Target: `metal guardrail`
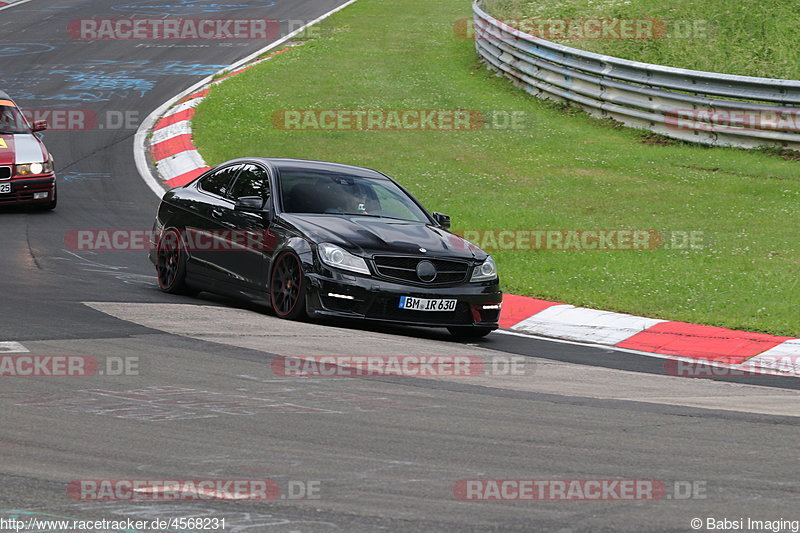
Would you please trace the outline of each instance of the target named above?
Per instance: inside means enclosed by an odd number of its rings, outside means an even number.
[[[575,104],[593,116],[614,119],[630,127],[644,129],[670,137],[693,142],[751,148],[768,145],[800,150],[800,81],[742,76],[682,69],[627,60],[571,48],[521,32],[492,17],[482,9],[482,0],[473,3],[474,36],[478,53],[490,68],[507,77],[530,94],[542,98]]]

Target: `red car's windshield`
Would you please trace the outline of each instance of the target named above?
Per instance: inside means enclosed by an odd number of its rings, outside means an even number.
[[[0,134],[10,134],[31,133],[27,122],[18,108],[0,103]]]

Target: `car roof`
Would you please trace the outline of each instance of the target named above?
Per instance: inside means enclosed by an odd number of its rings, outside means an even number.
[[[388,179],[388,177],[376,170],[331,162],[310,160],[279,158],[246,158],[251,160],[260,161],[280,171],[285,170],[306,170],[336,173],[344,173],[354,176],[377,179]]]

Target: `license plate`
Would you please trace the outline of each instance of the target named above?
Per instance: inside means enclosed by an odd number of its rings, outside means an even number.
[[[427,299],[404,296],[400,298],[399,307],[401,309],[421,311],[455,311],[457,304],[457,299]]]
[[[9,194],[12,192],[11,189],[11,184],[9,183],[4,183],[0,184],[0,194]]]

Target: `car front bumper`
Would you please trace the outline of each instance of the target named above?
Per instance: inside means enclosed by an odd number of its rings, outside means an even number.
[[[7,194],[0,194],[0,206],[9,205],[39,204],[52,202],[55,192],[55,185],[56,181],[55,174],[51,174],[29,178],[13,178],[0,183],[6,183],[11,185],[11,192]],[[46,197],[42,198],[36,199],[34,195],[46,193]]]
[[[362,319],[428,327],[475,326],[497,328],[502,297],[497,281],[481,283],[466,283],[445,287],[424,287],[399,284],[376,278],[344,274],[336,272],[330,277],[314,274],[306,274],[308,284],[307,307],[310,315]],[[401,309],[399,303],[402,296],[433,299],[458,299],[456,311],[421,311]]]

